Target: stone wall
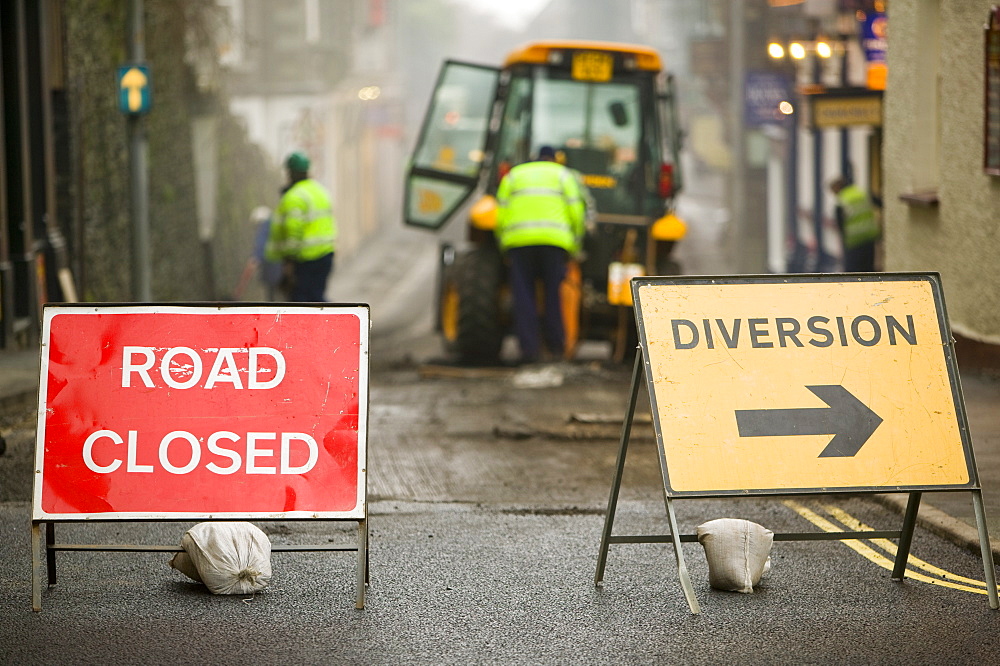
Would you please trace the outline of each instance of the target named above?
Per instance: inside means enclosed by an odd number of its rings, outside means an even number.
[[[214,4],[195,0],[145,0],[146,60],[151,68],[152,108],[145,121],[148,136],[152,295],[155,301],[195,301],[225,298],[236,288],[242,268],[252,249],[253,230],[247,218],[257,204],[274,204],[282,176],[257,147],[248,142],[243,128],[227,111],[220,93],[199,87],[188,59],[192,39],[211,39],[213,22],[220,19]],[[80,297],[87,301],[122,301],[131,299],[131,227],[126,119],[119,109],[115,84],[117,67],[128,62],[128,3],[112,0],[76,0],[65,3],[67,88],[76,158],[74,188],[81,231],[75,252],[80,266]],[[198,235],[191,133],[192,116],[207,112],[218,116],[218,208],[215,237],[211,244],[212,263]],[[250,299],[260,293],[254,290],[243,296]]]

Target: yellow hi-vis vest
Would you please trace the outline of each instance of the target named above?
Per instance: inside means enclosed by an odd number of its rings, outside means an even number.
[[[846,248],[854,248],[877,239],[880,234],[874,208],[865,193],[855,185],[847,185],[841,189],[837,195],[838,202],[843,210],[844,220],[844,244]]]
[[[556,162],[536,161],[515,166],[502,180],[497,193],[497,212],[495,232],[502,250],[525,246],[548,245],[560,247],[573,254],[579,251],[585,229],[585,206],[580,184],[572,171]]]
[[[337,229],[332,210],[330,198],[325,188],[313,179],[305,179],[292,185],[281,198],[273,216],[268,240],[265,250],[265,258],[269,261],[281,261],[287,259],[300,262],[313,260],[334,252]]]

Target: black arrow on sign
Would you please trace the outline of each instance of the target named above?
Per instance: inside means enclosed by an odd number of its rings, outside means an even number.
[[[790,436],[801,435],[835,435],[818,457],[851,457],[857,454],[883,420],[842,386],[835,385],[805,387],[830,406],[826,408],[735,410],[739,434],[742,437]]]

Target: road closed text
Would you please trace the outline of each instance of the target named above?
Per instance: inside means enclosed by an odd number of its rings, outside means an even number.
[[[286,374],[286,364],[283,355],[277,349],[262,347],[207,349],[199,352],[191,348],[182,346],[169,348],[157,359],[158,348],[138,346],[124,346],[123,350],[121,387],[126,388],[140,385],[147,388],[157,387],[154,377],[158,375],[165,386],[174,389],[188,389],[199,386],[205,389],[212,389],[224,385],[237,389],[272,389],[280,384]]]
[[[893,345],[901,344],[917,345],[917,336],[913,316],[908,314],[902,319],[889,315],[878,318],[866,314],[853,317],[838,317],[814,316],[803,319],[790,317],[731,319],[703,319],[696,321],[685,319],[671,319],[671,328],[674,347],[680,351],[702,347],[709,349],[721,348],[732,349],[748,347],[757,349],[812,346],[818,348],[837,346],[844,347],[858,345],[868,347],[884,344]]]
[[[124,436],[112,429],[101,429],[90,434],[82,444],[82,457],[87,468],[98,474],[109,474],[114,472],[151,473],[158,467],[172,474],[187,474],[200,467],[220,476],[242,471],[247,474],[306,474],[316,465],[319,451],[315,438],[304,433],[248,432],[244,436],[224,429],[201,438],[185,430],[175,430],[164,435],[158,442],[141,442],[138,430],[128,430]],[[267,347],[222,348],[197,350],[183,346],[164,348],[125,345],[122,349],[121,388],[220,389],[273,389],[281,383],[286,373],[286,363],[281,351]]]
[[[125,439],[115,431],[106,429],[94,432],[86,438],[82,448],[83,461],[87,468],[98,474],[109,474],[120,470],[132,473],[153,473],[157,464],[167,472],[179,475],[188,474],[200,466],[215,474],[228,475],[243,470],[245,474],[295,475],[308,473],[316,464],[319,451],[315,439],[304,433],[247,432],[241,446],[241,435],[230,431],[213,432],[203,441],[190,432],[179,430],[168,433],[162,437],[153,452],[146,442],[143,446],[141,455],[138,431],[129,430]]]

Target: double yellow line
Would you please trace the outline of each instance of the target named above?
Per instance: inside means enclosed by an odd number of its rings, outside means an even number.
[[[931,584],[983,595],[988,593],[984,582],[951,573],[916,557],[910,552],[907,562],[909,568],[906,574],[907,578]],[[871,527],[859,521],[837,506],[826,504],[821,504],[822,509],[831,517],[842,524],[844,528],[838,526],[795,500],[786,500],[782,503],[819,528],[827,532],[857,531],[874,531]],[[888,539],[876,538],[866,542],[856,539],[845,539],[841,542],[870,561],[890,571],[894,570],[894,561],[867,544],[873,544],[893,557],[897,555],[897,545]],[[927,572],[921,573],[912,569]]]

